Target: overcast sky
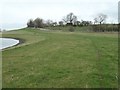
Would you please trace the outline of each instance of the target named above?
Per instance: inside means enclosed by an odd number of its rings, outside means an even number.
[[[0,3],[0,25],[3,25],[1,27],[5,29],[20,28],[25,27],[26,25],[26,23],[30,18],[34,19],[38,17],[45,19],[43,20],[51,19],[54,21],[58,21],[62,19],[63,17],[64,16],[71,12],[73,12],[77,17],[78,15],[78,20],[82,20],[81,19],[85,20],[89,20],[93,21],[93,19],[98,13],[102,13],[107,15],[108,16],[107,21],[108,22],[112,23],[116,23],[118,20],[118,1],[120,0],[1,0]]]

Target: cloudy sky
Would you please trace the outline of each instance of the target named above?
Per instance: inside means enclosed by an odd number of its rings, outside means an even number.
[[[9,29],[17,28],[21,28],[26,26],[26,22],[31,18],[34,19],[37,17],[43,18],[44,20],[51,19],[54,21],[58,21],[62,19],[63,17],[64,16],[71,12],[73,12],[77,17],[78,15],[78,20],[82,20],[81,19],[85,20],[89,20],[93,21],[93,18],[99,13],[103,13],[107,15],[108,16],[107,21],[107,22],[112,23],[117,23],[118,19],[118,1],[120,0],[1,0],[0,3],[0,28]]]

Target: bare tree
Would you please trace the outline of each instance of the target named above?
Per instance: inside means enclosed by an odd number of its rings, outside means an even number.
[[[27,27],[34,27],[34,23],[33,19],[30,19],[27,23]]]
[[[73,25],[74,25],[74,24],[77,20],[77,15],[76,17],[73,13],[69,13],[66,17],[63,18],[63,21],[68,24]]]
[[[57,26],[57,22],[53,22],[53,26]]]
[[[61,26],[65,25],[63,23],[63,21],[59,21],[59,25]]]
[[[98,25],[94,25],[93,28],[94,31],[100,31],[104,32],[106,29],[105,30],[106,26],[107,25],[100,25],[102,24],[106,21],[107,15],[101,13],[97,15],[94,19],[94,24],[100,24]]]
[[[92,21],[87,21],[81,20],[81,25],[84,26],[92,25]]]
[[[42,28],[44,24],[43,23],[43,19],[37,18],[34,20],[34,26],[37,28]]]
[[[53,21],[51,20],[47,20],[46,23],[47,26],[53,26]]]
[[[80,21],[76,21],[76,25],[79,26],[81,22]]]
[[[100,13],[102,14],[98,14],[97,17],[94,18],[94,23],[99,23],[100,25],[104,22],[106,21],[107,15]]]
[[[94,24],[98,23],[97,22],[97,18],[94,18]]]

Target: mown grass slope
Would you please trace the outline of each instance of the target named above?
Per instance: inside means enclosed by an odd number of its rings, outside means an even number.
[[[42,31],[38,29],[23,29],[19,30],[13,31],[3,33],[3,37],[7,37],[18,38],[24,39],[25,42],[17,46],[13,47],[7,49],[2,52],[3,64],[3,87],[6,88],[18,88],[22,87],[27,88],[38,88],[36,87],[43,88],[43,87],[50,88],[117,88],[118,84],[118,39],[117,34],[93,33],[68,32],[62,32],[46,31],[44,30]]]

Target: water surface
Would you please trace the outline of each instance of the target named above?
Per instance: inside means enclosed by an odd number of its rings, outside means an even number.
[[[4,49],[15,45],[19,43],[19,40],[14,39],[10,38],[0,38],[0,49]]]

